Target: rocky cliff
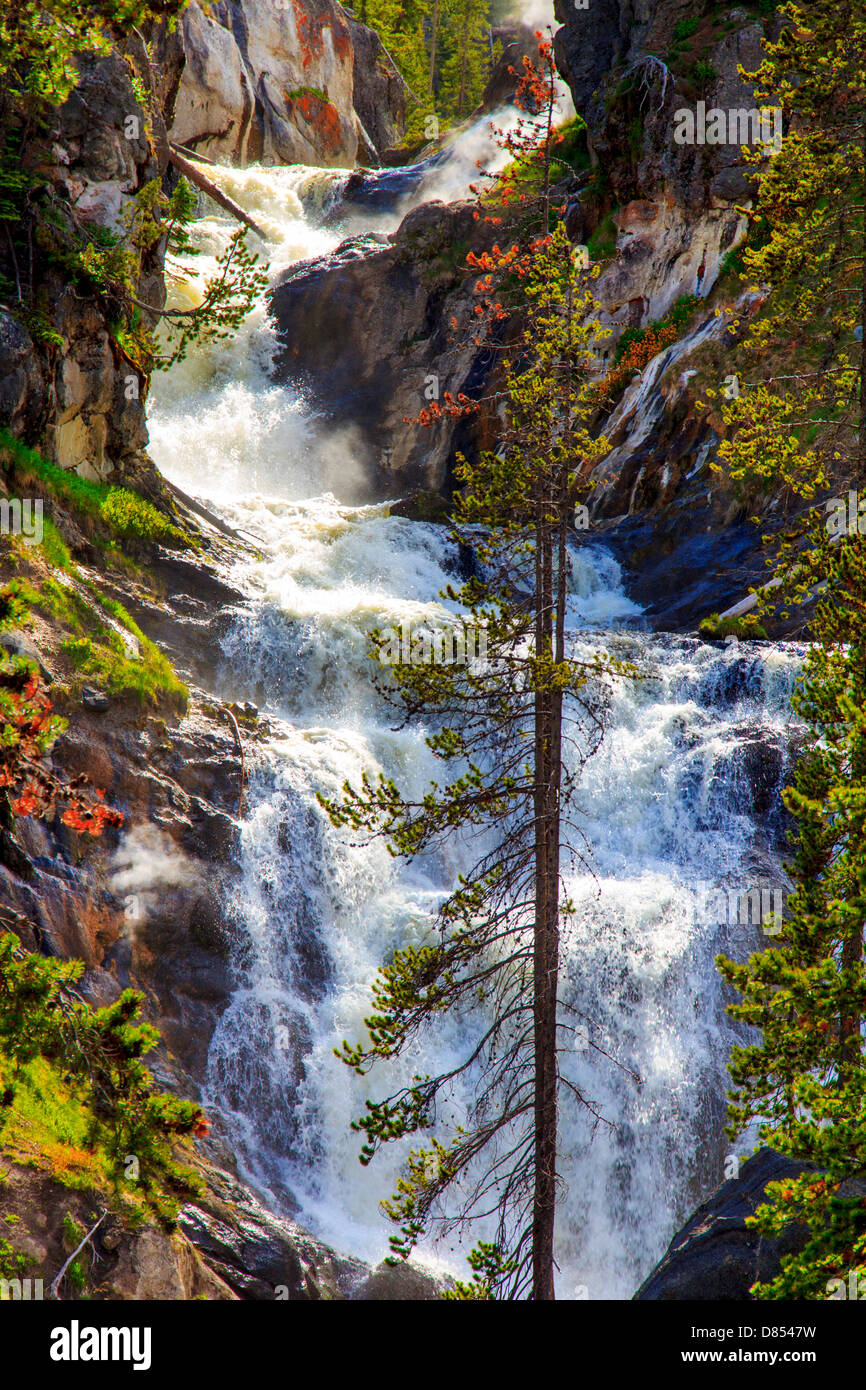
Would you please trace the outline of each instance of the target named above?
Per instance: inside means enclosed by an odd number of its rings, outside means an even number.
[[[217,162],[314,165],[353,167],[358,156],[369,162],[401,139],[405,111],[404,85],[374,31],[350,20],[336,0],[224,0],[203,10],[196,2],[185,9],[175,30],[158,35],[154,59],[165,75],[170,99],[170,139]]]
[[[169,139],[223,163],[304,163],[347,168],[375,160],[402,137],[406,94],[378,40],[331,0],[222,0],[204,9],[192,3],[175,30],[149,34],[156,103],[146,102],[139,48],[83,63],[79,84],[30,153],[58,211],[31,263],[12,267],[40,307],[29,318],[0,307],[0,425],[82,479],[128,485],[153,498],[194,544],[181,549],[144,541],[125,564],[115,543],[46,491],[56,529],[85,581],[82,601],[107,621],[98,596],[116,603],[170,659],[190,698],[141,701],[73,668],[67,643],[80,636],[48,606],[36,606],[27,626],[2,634],[8,649],[36,655],[70,729],[54,750],[59,766],[90,774],[124,815],[143,862],[154,845],[172,868],[169,878],[132,874],[126,838],[88,847],[60,824],[30,824],[0,870],[3,917],[28,948],[85,960],[87,997],[108,1002],[127,984],[143,989],[164,1039],[157,1075],[184,1094],[199,1095],[210,1036],[233,987],[227,953],[246,756],[253,756],[261,722],[253,711],[217,699],[221,627],[243,598],[225,579],[225,562],[242,543],[164,490],[146,453],[145,381],[114,332],[109,308],[62,273],[64,240],[76,228],[111,229],[146,182],[166,175]],[[679,47],[674,28],[689,8],[679,0],[600,0],[587,12],[561,2],[557,53],[587,127],[588,167],[561,187],[574,240],[589,243],[605,265],[596,290],[611,336],[602,375],[622,333],[664,317],[681,296],[695,296],[693,314],[678,339],[621,390],[616,406],[600,422],[614,449],[596,477],[592,524],[628,568],[631,591],[661,626],[684,626],[736,596],[761,570],[747,502],[726,492],[709,473],[721,427],[695,408],[701,383],[736,341],[734,306],[749,314],[730,256],[743,236],[751,183],[734,148],[675,146],[670,138],[675,112],[701,99],[727,107],[751,103],[736,66],[755,62],[767,21],[750,7],[708,17]],[[494,364],[462,334],[475,304],[465,256],[490,240],[467,203],[424,202],[399,218],[413,176],[395,170],[385,178],[359,174],[353,192],[391,199],[399,226],[391,236],[350,237],[328,259],[290,269],[275,286],[271,303],[281,338],[276,380],[313,384],[332,423],[356,427],[366,448],[378,497],[424,489],[448,500],[456,452],[485,442],[491,421],[414,427],[428,387],[482,397]],[[201,1150],[207,1193],[184,1209],[179,1231],[126,1231],[107,1221],[96,1243],[90,1290],[106,1298],[428,1298],[436,1287],[410,1272],[372,1272],[268,1214],[238,1179],[218,1131]],[[100,1205],[20,1155],[7,1168],[4,1208],[21,1219],[22,1247],[35,1272],[53,1276],[63,1261],[65,1216],[89,1228]],[[682,1276],[682,1248],[703,1237],[706,1211],[691,1223],[640,1297],[694,1297],[696,1288],[740,1288],[752,1268],[750,1246],[727,1284],[709,1244]],[[135,290],[145,306],[165,303],[161,245],[146,256]],[[0,580],[22,575],[39,587],[48,574],[5,555]],[[511,95],[503,73],[486,106]],[[128,629],[123,639],[134,662],[143,650]]]

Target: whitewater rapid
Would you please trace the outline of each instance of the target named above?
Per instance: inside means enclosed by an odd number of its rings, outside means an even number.
[[[366,1169],[358,1164],[359,1137],[349,1129],[368,1096],[380,1097],[417,1071],[435,1072],[457,1060],[476,1021],[443,1020],[419,1055],[361,1080],[332,1055],[343,1039],[360,1040],[374,972],[396,946],[428,940],[437,908],[468,861],[464,844],[407,867],[377,842],[358,844],[331,826],[315,799],[382,770],[411,795],[438,775],[422,726],[398,730],[372,685],[366,631],[436,618],[459,559],[441,528],[388,515],[388,505],[348,506],[361,476],[349,445],[309,411],[301,394],[271,384],[267,370],[275,342],[262,305],[229,343],[198,350],[155,385],[150,411],[151,451],[164,474],[260,542],[260,554],[239,559],[233,580],[249,596],[226,636],[219,694],[259,704],[271,733],[254,757],[241,836],[242,881],[234,904],[236,990],[213,1035],[206,1094],[249,1178],[307,1227],[343,1251],[375,1261],[386,1253],[389,1229],[377,1203],[393,1190],[405,1150],[393,1146]],[[719,647],[689,637],[649,635],[612,556],[589,539],[571,552],[570,615],[576,645],[590,653],[606,646],[639,668],[641,679],[616,681],[606,699],[605,741],[584,772],[575,802],[593,871],[574,864],[568,885],[577,910],[563,944],[563,994],[584,1020],[564,1071],[592,1100],[599,1122],[563,1099],[561,1166],[566,1185],[558,1216],[559,1298],[627,1298],[657,1261],[685,1213],[723,1177],[725,1062],[732,1036],[713,959],[718,950],[746,951],[761,939],[754,928],[703,919],[694,906],[695,886],[780,882],[781,829],[763,813],[784,773],[797,651],[767,644]],[[319,170],[223,170],[221,182],[266,227],[271,271],[331,251],[342,231],[323,222],[345,176]],[[196,224],[202,277],[231,229],[214,215]],[[454,1239],[421,1255],[463,1275],[463,1252]],[[188,266],[177,267],[176,295],[195,299],[201,288]],[[473,1097],[458,1087],[443,1122],[459,1122]]]

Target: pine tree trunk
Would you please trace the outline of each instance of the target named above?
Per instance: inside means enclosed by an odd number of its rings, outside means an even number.
[[[864,207],[864,228],[861,246],[862,261],[861,272],[861,300],[860,319],[861,341],[860,349],[861,357],[859,391],[859,438],[858,442],[859,470],[859,484],[861,488],[866,487],[866,122],[864,122],[861,133],[861,154],[863,162],[863,182],[861,196]]]
[[[561,777],[561,693],[552,691],[545,680],[535,696],[535,802],[536,832],[534,966],[534,1001],[535,1129],[532,1246],[532,1299],[550,1301],[555,1299],[553,1249],[556,1199],[557,1106],[557,1028],[559,869],[559,797]],[[552,499],[545,495],[540,499],[536,555],[536,654],[554,655],[554,638],[558,649],[561,634],[554,634],[555,593],[553,571],[554,532],[547,518]]]
[[[437,48],[439,12],[439,0],[434,0],[434,4],[431,22],[431,44],[428,85],[430,96],[434,95],[435,64]]]

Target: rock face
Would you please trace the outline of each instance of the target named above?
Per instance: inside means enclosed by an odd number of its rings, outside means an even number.
[[[451,461],[462,436],[447,419],[427,428],[410,423],[432,398],[441,399],[446,391],[471,395],[483,376],[473,340],[465,331],[472,314],[475,274],[467,274],[465,256],[478,237],[472,205],[431,202],[410,213],[393,238],[379,243],[369,237],[346,241],[332,255],[313,264],[290,268],[276,285],[270,301],[283,346],[275,365],[276,380],[302,381],[335,424],[352,428],[355,449],[363,454],[368,470],[363,486],[383,496],[394,496],[409,486],[436,490],[446,485]],[[450,329],[451,318],[457,319],[457,331]]]
[[[664,1258],[636,1293],[635,1299],[652,1301],[687,1300],[748,1300],[751,1285],[772,1278],[779,1272],[781,1256],[803,1247],[804,1234],[793,1231],[778,1240],[770,1240],[747,1228],[744,1220],[760,1206],[767,1183],[800,1174],[803,1166],[764,1148],[742,1165],[739,1176],[726,1182],[701,1205],[686,1225],[675,1235]]]
[[[354,46],[349,23],[340,6],[331,0],[221,0],[205,13],[196,2],[187,7],[179,23],[178,36],[162,35],[157,53],[178,71],[170,138],[212,159],[240,165],[258,161],[266,164],[299,163],[352,168],[358,149],[358,120],[353,103]],[[375,98],[378,90],[375,80],[362,93],[362,103]],[[373,43],[361,38],[371,52]]]
[[[45,180],[55,219],[40,226],[41,254],[34,258],[33,300],[41,306],[29,333],[5,308],[0,308],[0,425],[34,443],[64,468],[74,468],[84,476],[105,480],[153,476],[153,468],[145,453],[146,433],[141,376],[117,343],[104,308],[95,296],[78,293],[61,264],[72,231],[118,227],[132,197],[161,171],[158,160],[146,137],[146,115],[135,94],[128,64],[116,53],[102,59],[82,61],[80,83],[54,116],[50,127],[27,148],[29,171]],[[146,304],[163,304],[160,253],[146,254],[136,293]]]
[[[68,1188],[45,1170],[12,1161],[3,1170],[2,1210],[11,1246],[27,1262],[19,1277],[31,1280],[30,1297],[37,1297],[31,1281],[41,1280],[43,1297],[72,1250],[68,1226],[71,1218],[81,1236],[103,1218],[78,1263],[84,1278],[80,1288],[65,1279],[58,1292],[63,1300],[128,1301],[434,1301],[448,1284],[424,1268],[411,1264],[373,1269],[361,1261],[341,1256],[289,1221],[271,1216],[247,1187],[208,1163],[200,1167],[203,1193],[181,1209],[177,1230],[169,1231],[152,1222],[132,1229],[115,1212],[103,1217],[107,1205],[101,1194]]]
[[[399,144],[405,131],[407,89],[402,78],[375,31],[359,23],[349,21],[354,51],[354,108],[363,132],[372,147],[372,152],[378,157]]]
[[[170,1233],[150,1224],[132,1231],[114,1213],[102,1221],[79,1261],[84,1278],[83,1295],[98,1301],[139,1300],[175,1301],[194,1299],[233,1301],[238,1296],[206,1263],[192,1242],[180,1232]],[[105,1209],[98,1195],[66,1187],[38,1168],[11,1163],[3,1169],[3,1216],[12,1219],[9,1229],[15,1250],[27,1260],[21,1279],[42,1279],[44,1297],[74,1247],[65,1231],[71,1219],[81,1236],[93,1228]],[[75,1289],[67,1278],[59,1289],[59,1298],[75,1298]]]
[[[490,74],[478,109],[473,115],[473,119],[484,113],[491,113],[513,100],[520,79],[523,73],[523,58],[527,56],[534,61],[538,55],[538,40],[534,27],[522,24],[511,23],[494,29],[492,33],[493,42],[501,45],[500,55]]]
[[[562,27],[554,36],[555,55],[558,68],[569,85],[578,112],[582,112],[604,76],[620,63],[627,61],[638,51],[642,40],[647,33],[654,15],[665,0],[597,0],[581,9],[569,0],[555,0],[554,13]]]
[[[242,601],[198,561],[197,580],[188,572],[177,588],[177,561],[168,560],[160,582],[157,562],[154,578],[176,596],[171,602],[157,601],[139,584],[128,590],[92,572],[93,583],[133,612],[138,623],[159,641],[193,689],[186,715],[147,709],[96,690],[80,702],[66,695],[63,632],[35,616],[30,637],[49,680],[55,709],[70,716],[69,730],[55,745],[51,756],[68,777],[83,772],[125,816],[125,826],[89,843],[61,824],[27,819],[16,824],[16,838],[27,855],[23,862],[0,864],[0,901],[26,948],[85,961],[87,995],[99,1003],[112,1001],[127,986],[145,988],[166,1045],[156,1059],[161,1076],[186,1093],[197,1093],[203,1077],[210,1035],[234,987],[227,961],[230,922],[227,910],[236,871],[237,814],[242,780],[241,757],[232,723],[194,682],[211,677],[220,659],[218,636],[225,626],[214,613],[215,604]]]

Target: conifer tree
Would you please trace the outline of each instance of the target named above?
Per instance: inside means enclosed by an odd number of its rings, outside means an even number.
[[[758,1120],[761,1141],[808,1166],[800,1178],[770,1185],[755,1221],[763,1232],[776,1235],[797,1221],[809,1229],[805,1250],[784,1259],[781,1275],[754,1290],[761,1298],[823,1298],[851,1273],[866,1269],[866,1204],[848,1184],[866,1174],[866,1070],[863,1065],[862,1021],[866,1002],[863,938],[866,909],[866,548],[858,527],[832,534],[822,509],[812,509],[778,543],[779,586],[761,607],[819,593],[811,630],[814,641],[794,703],[810,734],[785,801],[795,820],[791,874],[795,887],[777,945],[740,965],[720,957],[721,974],[741,995],[731,1014],[761,1030],[761,1042],[733,1049],[730,1119],[732,1137]],[[755,363],[776,361],[779,345],[794,338],[795,360],[763,371],[726,410],[726,421],[736,432],[719,450],[734,478],[786,482],[792,496],[807,499],[846,476],[866,486],[866,356],[862,352],[866,290],[866,12],[818,0],[806,10],[792,4],[782,8],[786,25],[758,74],[760,100],[782,104],[789,131],[764,172],[745,265],[769,296],[746,341]]]
[[[495,289],[520,283],[520,318],[512,321],[496,402],[506,420],[496,448],[459,462],[454,541],[474,546],[480,570],[446,597],[461,603],[464,624],[484,635],[485,661],[429,663],[424,641],[393,665],[382,692],[407,721],[422,717],[444,774],[419,801],[408,799],[390,778],[346,784],[342,801],[322,801],[335,825],[385,837],[393,853],[410,858],[433,851],[456,834],[487,837],[487,847],[444,902],[427,942],[398,950],[378,974],[366,1043],[343,1043],[342,1059],[362,1075],[380,1062],[408,1053],[445,1012],[465,1019],[470,1042],[452,1068],[435,1076],[419,1075],[381,1100],[371,1100],[355,1127],[366,1136],[360,1160],[368,1164],[382,1145],[434,1127],[443,1102],[461,1078],[472,1085],[475,1101],[459,1128],[410,1153],[405,1174],[384,1210],[400,1230],[391,1240],[395,1256],[406,1257],[425,1231],[443,1232],[485,1217],[495,1224],[494,1239],[481,1242],[472,1256],[473,1280],[458,1297],[554,1298],[553,1240],[557,1192],[557,1112],[563,1093],[576,1105],[590,1105],[560,1073],[560,1052],[573,1046],[574,1026],[558,988],[560,930],[571,910],[562,889],[562,847],[580,768],[603,736],[598,687],[620,667],[600,655],[590,662],[576,657],[568,632],[568,534],[592,469],[609,447],[589,429],[597,408],[590,376],[604,332],[597,323],[588,274],[559,220],[554,231],[470,260],[479,271],[477,316],[495,323],[509,317]],[[540,161],[544,227],[551,216],[549,173],[556,133],[541,121]],[[542,71],[525,74],[535,100],[553,101],[551,45],[541,44]],[[566,737],[575,748],[576,766],[562,760]],[[445,409],[457,414],[471,406],[445,397]],[[380,650],[382,633],[372,633],[373,654]]]
[[[441,66],[440,87],[440,106],[447,118],[459,121],[468,116],[477,106],[482,96],[489,69],[489,46],[490,12],[489,0],[451,0],[445,52]]]

